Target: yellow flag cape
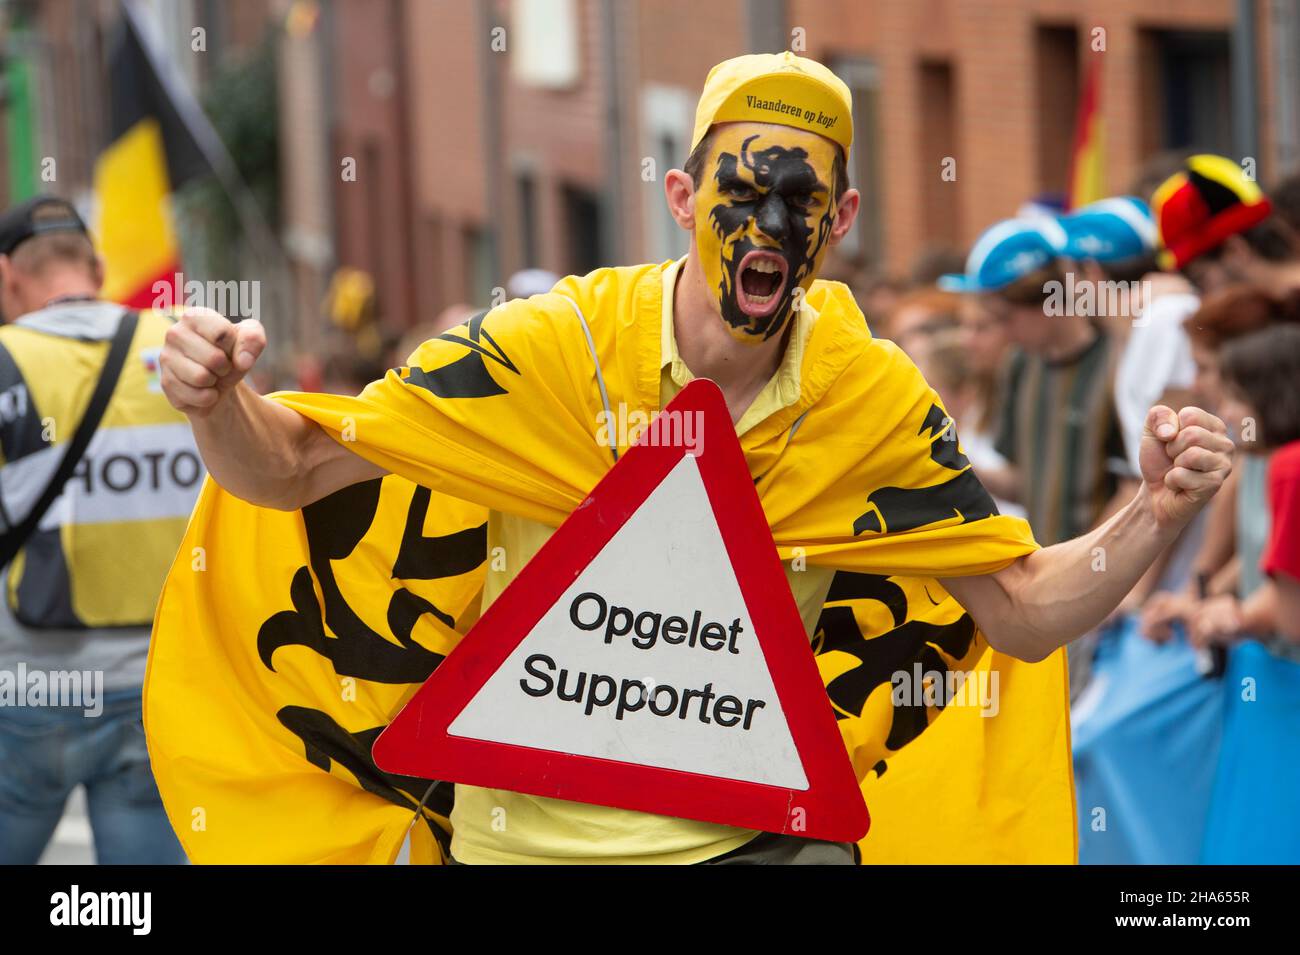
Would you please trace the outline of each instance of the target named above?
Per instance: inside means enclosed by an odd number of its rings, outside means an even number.
[[[299,394],[276,396],[393,476],[345,489],[297,512],[251,507],[207,481],[159,603],[145,689],[145,720],[153,765],[168,815],[194,861],[390,862],[410,830],[413,860],[438,861],[445,850],[453,786],[381,773],[369,756],[373,740],[476,619],[485,565],[487,510],[494,509],[558,526],[613,464],[606,409],[632,420],[659,410],[663,267],[607,269],[561,281],[552,293],[508,303],[422,345],[409,360],[355,398]],[[782,559],[834,567],[838,572],[812,646],[874,819],[862,850],[867,861],[1074,861],[1075,841],[1064,653],[1033,666],[998,655],[934,578],[994,572],[1036,547],[1024,521],[1000,515],[970,468],[938,398],[896,346],[873,338],[846,287],[817,281],[805,300],[818,313],[804,353],[799,400],[746,432],[740,441]],[[949,672],[974,671],[966,690],[995,686],[996,709],[895,688],[898,673],[916,673],[931,687]]]

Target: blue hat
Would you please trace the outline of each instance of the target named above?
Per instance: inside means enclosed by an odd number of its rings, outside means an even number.
[[[1155,252],[1157,241],[1157,230],[1150,208],[1143,200],[1129,195],[1092,202],[1058,219],[1068,238],[1063,256],[1078,261],[1090,260],[1102,263],[1130,260]]]
[[[1003,220],[987,229],[975,242],[968,256],[965,273],[943,275],[937,283],[942,290],[960,292],[982,292],[1000,289],[1044,267],[1063,254],[1067,238],[1057,219],[1048,215]]]

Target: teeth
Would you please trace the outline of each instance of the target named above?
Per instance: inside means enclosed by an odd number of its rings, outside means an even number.
[[[775,274],[779,276],[781,269],[780,263],[773,258],[769,257],[754,260],[746,268],[761,274]],[[781,288],[777,288],[773,293],[766,295],[759,295],[747,292],[745,294],[748,301],[751,305],[761,307],[772,302]]]

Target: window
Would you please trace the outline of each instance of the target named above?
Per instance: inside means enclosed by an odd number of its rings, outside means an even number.
[[[415,262],[415,274],[419,304],[412,320],[417,324],[429,320],[450,303],[443,241],[443,222],[436,212],[429,211],[419,217],[418,232],[419,244]]]
[[[576,186],[566,185],[561,188],[568,258],[567,271],[573,274],[584,274],[609,263],[604,261],[602,237],[602,219],[599,200],[596,194]]]
[[[681,88],[648,83],[642,93],[641,106],[643,155],[654,161],[654,177],[649,179],[638,175],[635,181],[642,194],[642,214],[644,225],[644,243],[647,261],[660,261],[679,258],[686,252],[689,245],[689,235],[679,228],[668,209],[663,190],[663,179],[668,170],[684,166],[689,150],[695,104],[691,92]]]
[[[957,154],[954,78],[951,63],[931,59],[920,64],[921,122],[921,164],[925,172],[921,200],[922,222],[926,244],[930,246],[956,248],[961,247],[960,205],[955,195],[961,181],[942,178],[940,174],[947,159]]]
[[[1036,34],[1037,128],[1037,171],[1040,190],[1064,196],[1068,190],[1080,91],[1079,31],[1073,27],[1039,27]]]
[[[579,23],[575,0],[513,0],[511,26],[506,39],[513,76],[518,82],[539,88],[566,89],[576,85],[580,75],[578,36]]]
[[[1149,153],[1167,150],[1193,150],[1233,155],[1229,35],[1221,31],[1194,31],[1148,30],[1143,33],[1141,43],[1144,61],[1148,64],[1143,77],[1143,147]]]
[[[495,283],[492,270],[490,240],[487,234],[481,229],[470,225],[462,226],[462,244],[465,267],[465,286],[468,300],[477,303],[486,303],[492,301],[492,289]]]
[[[523,268],[539,267],[538,232],[538,223],[536,203],[536,185],[533,175],[529,172],[521,172],[516,176],[519,207],[520,250]]]
[[[879,263],[883,258],[883,205],[880,174],[881,155],[879,145],[879,74],[874,62],[861,58],[842,58],[832,62],[832,67],[850,89],[853,102],[854,141],[850,156],[849,183],[859,190],[862,197],[861,208],[855,225],[839,247],[841,254],[847,259],[866,264]]]

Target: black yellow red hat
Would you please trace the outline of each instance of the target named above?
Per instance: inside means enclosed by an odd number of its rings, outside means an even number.
[[[1173,175],[1156,189],[1151,204],[1160,240],[1159,264],[1166,270],[1179,269],[1199,256],[1216,248],[1231,236],[1242,233],[1260,223],[1271,214],[1272,206],[1257,184],[1246,176],[1240,165],[1228,158],[1210,154],[1200,154],[1188,158],[1183,169]]]

